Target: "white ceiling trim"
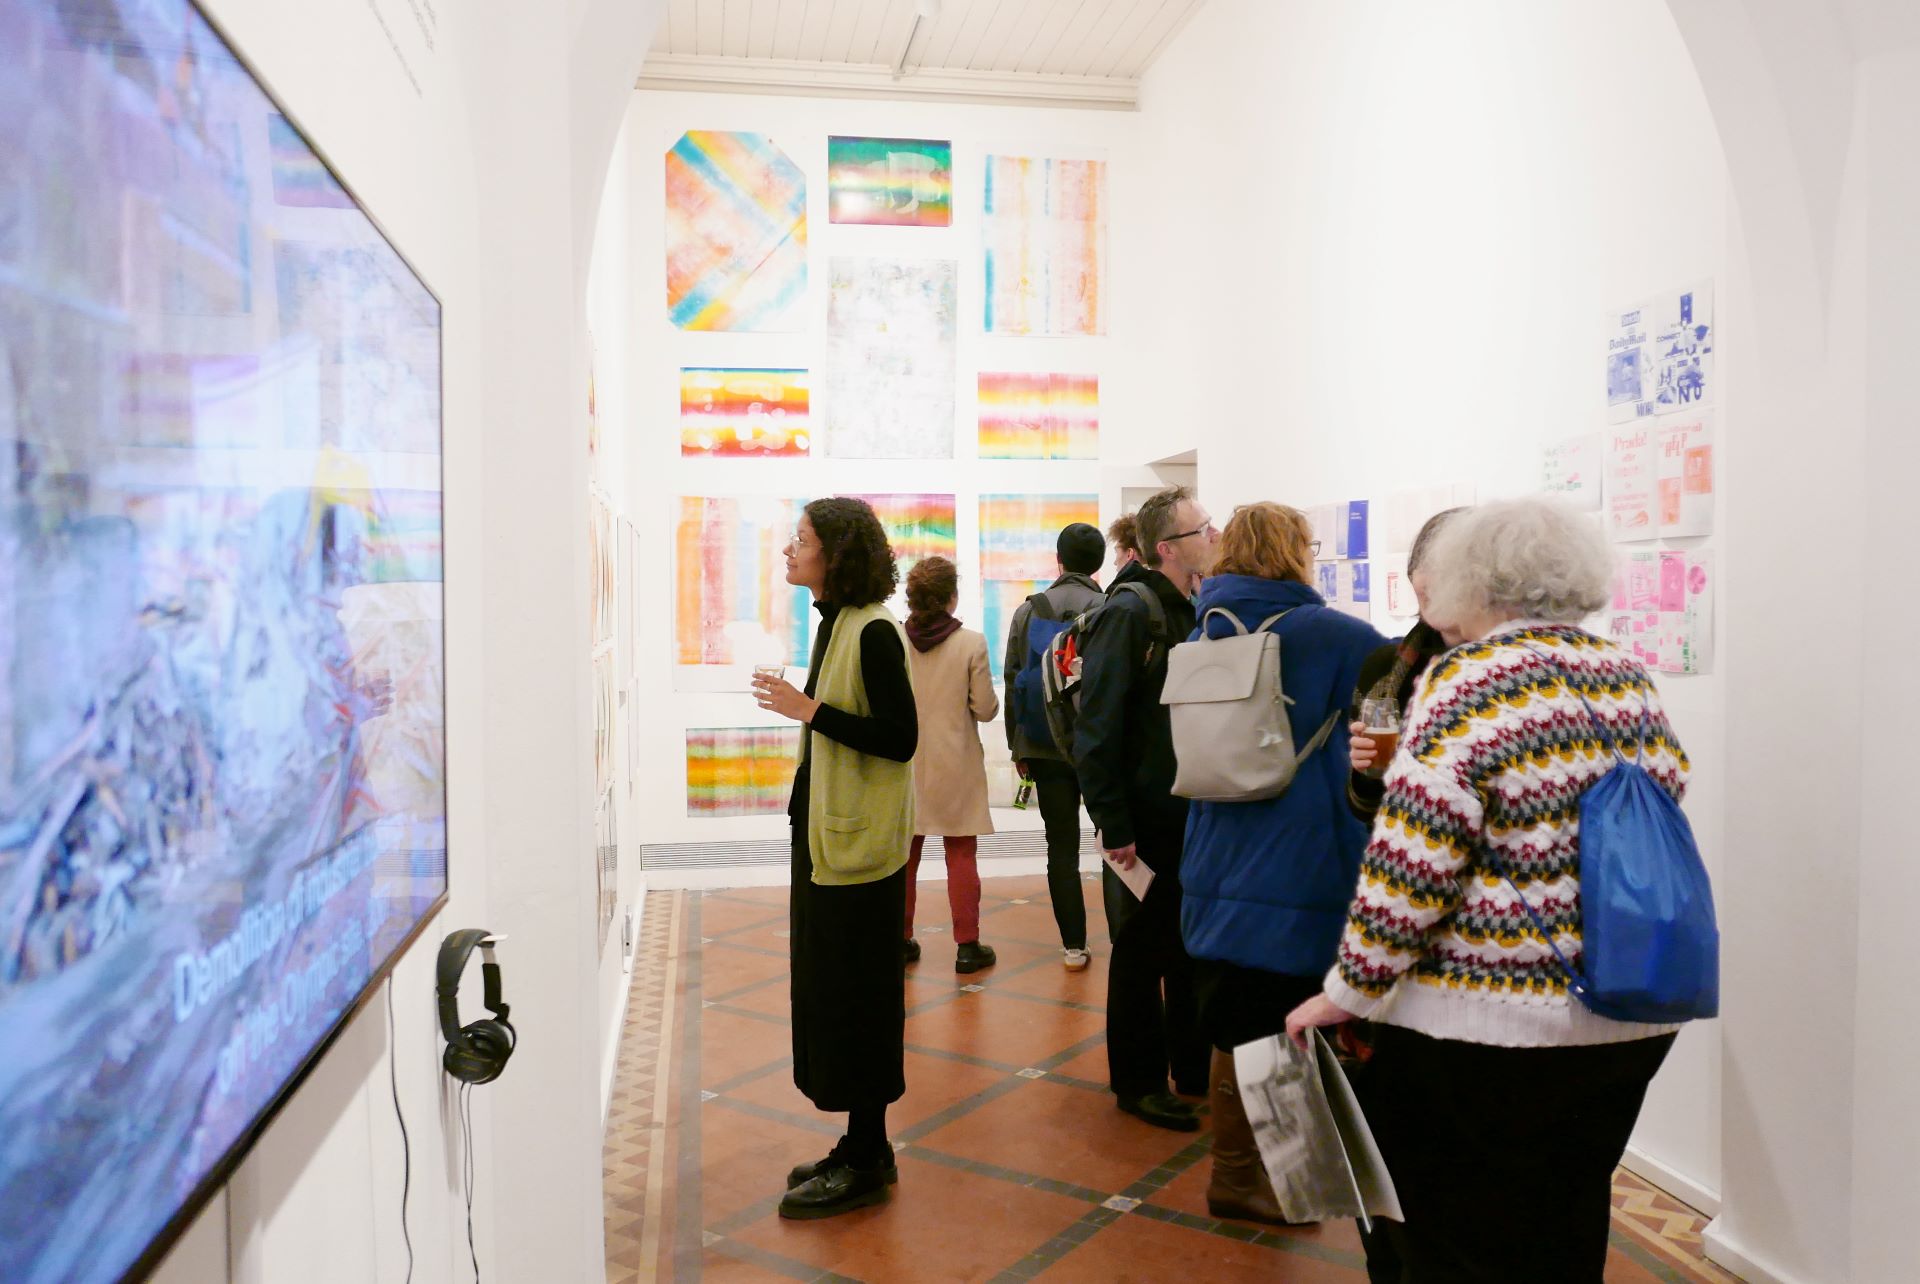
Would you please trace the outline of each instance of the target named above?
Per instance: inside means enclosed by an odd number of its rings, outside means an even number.
[[[648,58],[636,83],[636,89],[947,101],[1137,111],[1139,82],[1107,77],[1027,74],[958,70],[909,69],[897,78],[887,65],[834,63],[702,55],[656,55]]]

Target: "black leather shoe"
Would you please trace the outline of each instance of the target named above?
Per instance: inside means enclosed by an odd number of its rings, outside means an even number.
[[[1117,1101],[1119,1109],[1152,1125],[1170,1130],[1186,1132],[1199,1131],[1200,1121],[1192,1108],[1165,1090],[1138,1097],[1119,1097]]]
[[[958,944],[956,957],[955,972],[963,974],[970,974],[993,966],[997,960],[992,947],[976,942]]]
[[[919,962],[921,957],[921,947],[918,941],[912,938],[904,938],[901,950],[903,965],[910,965]]]
[[[828,1218],[860,1208],[885,1202],[889,1196],[888,1166],[865,1169],[838,1164],[789,1190],[778,1205],[779,1216],[786,1219],[807,1220]]]
[[[817,1161],[796,1166],[789,1172],[786,1185],[791,1190],[834,1168],[847,1166],[837,1149]],[[896,1184],[898,1180],[897,1163],[890,1161],[884,1171],[887,1184]]]

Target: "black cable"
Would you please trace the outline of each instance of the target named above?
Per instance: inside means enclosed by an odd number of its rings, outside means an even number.
[[[472,1211],[473,1199],[474,1168],[471,1111],[471,1084],[463,1084],[460,1096],[460,1107],[462,1118],[464,1149],[464,1174],[468,1239],[474,1272],[475,1284],[479,1284],[480,1278],[474,1235]]]
[[[390,1080],[395,1108],[403,1143],[403,1175],[402,1220],[403,1239],[407,1250],[407,1268],[406,1281],[410,1284],[414,1267],[414,1255],[408,1225],[408,1206],[410,1194],[410,1141],[401,1106],[397,1080],[397,1046],[392,975],[390,971],[387,980],[387,1000],[390,1039],[389,1050]]]

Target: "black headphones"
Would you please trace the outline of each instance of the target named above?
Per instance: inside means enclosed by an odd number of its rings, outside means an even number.
[[[480,928],[452,931],[443,941],[438,955],[436,992],[439,1020],[448,1045],[443,1056],[444,1069],[454,1078],[468,1084],[484,1084],[500,1077],[513,1050],[518,1036],[508,1020],[510,1008],[502,999],[501,973],[489,947],[483,952],[483,1001],[491,1017],[460,1025],[457,1000],[460,978],[473,951],[494,939],[493,934]]]

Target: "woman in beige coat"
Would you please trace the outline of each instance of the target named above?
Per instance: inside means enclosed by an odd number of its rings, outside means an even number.
[[[983,634],[963,628],[952,612],[957,606],[957,572],[951,560],[932,556],[917,564],[907,577],[909,663],[919,723],[919,744],[914,763],[916,819],[907,879],[903,953],[905,963],[917,962],[921,949],[913,937],[916,880],[926,836],[942,836],[948,878],[948,893],[957,947],[955,970],[966,975],[994,965],[995,952],[979,942],[980,883],[977,865],[977,836],[993,832],[988,806],[984,756],[976,725],[995,718],[999,706]]]

